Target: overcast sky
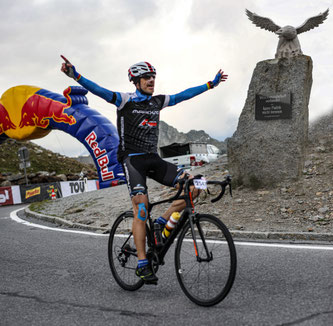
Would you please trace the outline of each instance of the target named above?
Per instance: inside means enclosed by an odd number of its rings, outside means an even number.
[[[268,17],[281,26],[288,25],[299,26],[308,18],[316,15],[330,8],[328,19],[320,26],[299,36],[303,53],[313,58],[313,83],[309,108],[310,122],[333,109],[333,41],[333,17],[332,0],[240,0],[236,1],[214,0],[19,0],[1,0],[0,5],[1,18],[0,23],[1,46],[0,57],[1,66],[0,81],[0,95],[11,87],[24,84],[37,86],[59,93],[75,82],[60,72],[61,59],[59,54],[64,54],[77,68],[82,75],[111,90],[126,92],[134,92],[134,85],[128,82],[127,71],[130,65],[139,61],[149,61],[157,70],[155,94],[174,94],[190,87],[200,85],[212,79],[220,67],[229,75],[229,80],[216,88],[193,99],[162,111],[161,119],[184,133],[192,129],[207,131],[209,135],[220,140],[230,137],[237,128],[238,119],[244,105],[250,80],[257,62],[274,58],[278,40],[275,34],[258,28],[250,22],[245,14],[245,8],[262,16]],[[52,131],[49,135],[36,141],[42,146],[69,156],[79,155],[85,151],[83,146],[72,137],[62,132]],[[88,93],[89,106],[99,111],[116,125],[116,111],[114,106],[93,95]]]

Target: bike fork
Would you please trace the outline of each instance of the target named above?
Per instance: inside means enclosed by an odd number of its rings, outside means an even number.
[[[194,247],[195,254],[198,262],[208,262],[212,260],[213,258],[212,252],[209,252],[206,242],[204,234],[200,224],[196,219],[196,223],[195,221],[196,217],[196,214],[190,214],[189,219],[192,236]],[[206,254],[206,258],[201,258],[198,252],[197,238],[194,229],[194,221],[196,225],[198,229],[199,235],[204,247]]]

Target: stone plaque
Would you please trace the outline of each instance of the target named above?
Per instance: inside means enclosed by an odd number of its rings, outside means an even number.
[[[258,120],[286,119],[291,119],[292,115],[291,104],[291,92],[286,93],[282,93],[267,95],[256,94],[255,111],[255,119]]]

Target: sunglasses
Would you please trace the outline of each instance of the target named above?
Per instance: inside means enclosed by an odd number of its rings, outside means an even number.
[[[148,74],[144,74],[141,78],[146,79],[144,80],[149,80],[151,78],[155,79],[156,77],[156,75],[155,74],[147,73]]]

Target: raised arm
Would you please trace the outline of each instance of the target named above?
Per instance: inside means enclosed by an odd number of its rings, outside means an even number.
[[[75,80],[82,86],[92,93],[102,98],[108,102],[115,104],[118,98],[121,95],[116,92],[113,92],[100,86],[97,84],[85,78],[77,72],[74,66],[62,55],[61,56],[65,62],[63,64],[62,62],[61,71],[65,73],[66,75]]]
[[[200,86],[190,88],[183,91],[179,93],[174,95],[170,95],[168,106],[172,106],[177,104],[181,102],[192,98],[204,92],[217,86],[221,82],[227,81],[228,75],[223,74],[223,71],[220,69],[216,75],[213,81],[210,81]]]

